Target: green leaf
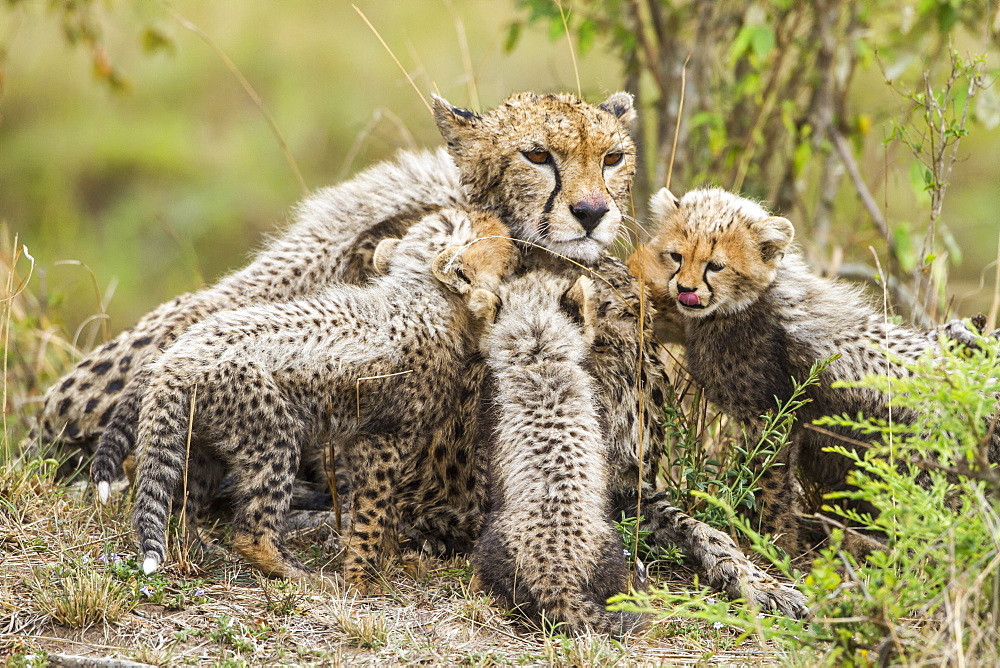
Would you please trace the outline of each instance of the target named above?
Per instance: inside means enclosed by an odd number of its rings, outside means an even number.
[[[562,37],[566,34],[566,28],[569,24],[568,19],[565,27],[561,18],[557,15],[556,17],[551,19],[549,25],[548,34],[550,41],[555,41]]]
[[[505,38],[503,47],[506,53],[511,53],[516,47],[520,39],[522,31],[522,24],[518,21],[514,21],[509,24]]]
[[[963,252],[961,247],[955,238],[949,227],[943,225],[938,228],[942,241],[948,252],[951,264],[956,266],[961,264],[963,260]]]
[[[173,52],[175,47],[173,40],[162,32],[152,27],[146,27],[141,34],[141,42],[143,50],[147,53],[153,53],[161,51]]]
[[[577,29],[577,37],[581,55],[586,54],[592,47],[598,32],[598,25],[592,20],[586,19],[582,21]]]
[[[958,14],[954,6],[950,3],[940,3],[937,15],[937,20],[939,29],[942,33],[946,33],[950,32],[957,22],[958,18]]]
[[[770,54],[775,45],[775,36],[772,28],[765,26],[759,26],[754,29],[751,37],[752,49],[755,56],[762,61]]]
[[[923,203],[929,202],[929,196],[927,192],[926,181],[926,173],[928,173],[925,166],[917,161],[911,162],[910,173],[910,177],[911,187],[918,200]]]
[[[897,258],[900,264],[900,268],[905,272],[911,272],[914,268],[916,264],[916,258],[909,232],[909,227],[907,223],[901,222],[893,227],[891,232],[896,251]]]
[[[730,48],[729,55],[730,64],[733,64],[741,58],[749,48],[753,38],[754,26],[746,25],[741,28]]]

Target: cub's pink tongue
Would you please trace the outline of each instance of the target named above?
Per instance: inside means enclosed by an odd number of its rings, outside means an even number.
[[[700,304],[700,299],[698,295],[693,292],[683,292],[678,294],[678,301],[682,304],[688,306],[695,306]]]

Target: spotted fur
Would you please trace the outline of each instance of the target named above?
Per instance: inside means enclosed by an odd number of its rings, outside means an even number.
[[[536,270],[500,288],[501,313],[483,342],[496,387],[497,425],[489,449],[492,506],[473,557],[478,587],[492,591],[505,605],[516,606],[529,616],[541,615],[574,631],[592,630],[619,636],[636,626],[640,618],[636,614],[607,611],[606,598],[628,589],[628,572],[621,538],[613,523],[608,469],[610,458],[597,418],[592,379],[582,366],[593,336],[594,318],[590,279],[581,276],[574,285]]]
[[[314,451],[325,435],[340,444],[353,477],[351,533],[346,542],[345,575],[348,582],[364,589],[378,557],[397,556],[399,493],[408,481],[444,489],[457,482],[459,495],[467,495],[471,482],[444,478],[452,470],[437,467],[436,448],[452,446],[432,437],[455,429],[451,389],[460,386],[466,359],[477,343],[462,298],[439,283],[431,273],[431,261],[449,246],[465,244],[478,235],[506,237],[506,229],[489,215],[446,210],[427,216],[400,241],[383,241],[375,253],[391,254],[387,274],[363,286],[333,285],[303,300],[247,307],[218,313],[191,327],[150,366],[148,388],[141,403],[138,433],[139,450],[134,521],[147,573],[165,560],[165,527],[170,501],[181,488],[189,491],[187,511],[192,517],[228,469],[235,477],[232,546],[265,573],[293,578],[311,576],[286,547],[282,535],[296,471],[304,452]],[[510,242],[494,237],[472,247],[469,252],[485,256],[465,270],[477,284],[495,285],[515,254]]]
[[[837,380],[857,380],[869,374],[901,376],[907,372],[897,360],[912,361],[929,349],[937,349],[939,332],[957,337],[949,328],[922,333],[887,321],[859,290],[840,281],[818,277],[809,271],[799,253],[791,246],[794,231],[789,220],[773,216],[756,203],[718,188],[692,190],[679,200],[664,189],[654,196],[650,206],[657,231],[648,246],[640,247],[629,260],[634,269],[641,263],[655,302],[680,314],[686,335],[685,366],[706,391],[708,398],[747,428],[749,442],[757,442],[763,415],[791,397],[793,379],[805,379],[814,362],[838,356],[821,374],[819,384],[806,392],[810,401],[799,410],[790,445],[781,452],[775,464],[762,472],[760,502],[762,530],[775,535],[777,543],[794,555],[801,551],[794,479],[796,469],[809,481],[831,490],[844,489],[851,462],[846,457],[822,451],[827,445],[850,443],[804,428],[820,415],[863,413],[870,418],[889,419],[886,397],[872,389],[830,387]],[[913,424],[919,417],[894,408],[893,421]],[[871,436],[836,428],[837,435],[865,443]],[[872,548],[862,539],[858,553]]]
[[[603,164],[609,152],[608,146],[630,148],[623,123],[630,119],[631,97],[624,95],[612,96],[612,112],[587,105],[569,96],[538,96],[527,94],[514,96],[496,110],[478,116],[456,108],[439,99],[435,100],[438,124],[454,152],[462,148],[469,157],[468,143],[490,151],[477,161],[458,160],[460,170],[489,170],[500,158],[507,158],[506,179],[488,194],[476,196],[474,203],[490,211],[504,211],[499,203],[509,179],[527,210],[518,210],[515,220],[522,230],[542,226],[552,212],[542,210],[558,199],[556,191],[537,192],[533,201],[523,189],[552,174],[561,166],[576,167],[580,178],[597,178],[590,189],[596,193],[616,192],[626,192],[631,175],[631,155],[623,150],[610,165]],[[469,419],[452,421],[432,452],[442,475],[416,478],[421,484],[396,490],[404,503],[411,503],[415,510],[407,534],[419,540],[420,534],[437,542],[460,544],[463,532],[471,540],[470,521],[455,522],[455,513],[462,519],[466,510],[479,502],[473,482],[461,489],[465,496],[458,500],[452,490],[464,484],[453,472],[479,465],[467,447],[474,439],[475,416],[468,413],[478,408],[483,365],[473,358],[464,363],[468,371],[453,393],[444,393],[453,403],[450,410]],[[130,403],[122,401],[108,430],[94,465],[94,481],[106,485],[122,452],[126,452],[135,419],[131,416]],[[622,217],[616,209],[588,219],[587,229],[572,210],[577,231],[577,241],[560,240],[563,250],[572,254],[578,245],[581,257],[595,244],[590,234],[607,232],[608,225],[616,231]],[[524,152],[546,146],[554,157],[542,165],[532,161]],[[516,142],[510,133],[520,125],[529,126],[530,143]],[[591,162],[602,165],[597,174],[577,164]],[[462,179],[470,189],[480,182],[466,173]],[[551,122],[541,125],[531,122],[535,115],[546,116]],[[601,133],[613,133],[619,144],[611,144]],[[400,475],[411,475],[418,468],[409,468]],[[141,376],[136,384],[141,392],[144,380]],[[145,448],[144,453],[148,457],[153,449]],[[550,228],[559,227],[550,222],[545,225]]]
[[[131,384],[140,368],[152,361],[188,327],[216,311],[258,303],[290,300],[312,293],[330,283],[361,283],[372,275],[371,258],[377,243],[383,238],[401,236],[407,228],[424,215],[444,207],[462,207],[468,204],[454,163],[444,148],[431,152],[400,152],[395,161],[376,165],[346,183],[320,190],[295,208],[289,228],[266,245],[247,267],[226,276],[209,288],[183,295],[159,306],[127,330],[95,350],[45,392],[36,435],[42,442],[63,441],[72,456],[66,470],[75,470],[93,453],[119,402],[128,403],[121,424],[124,433],[106,445],[108,473],[101,480],[109,481],[116,476],[119,463],[132,449],[138,404],[144,388],[142,382]]]

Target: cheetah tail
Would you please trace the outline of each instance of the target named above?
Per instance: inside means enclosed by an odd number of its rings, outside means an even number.
[[[150,573],[156,570],[166,557],[166,526],[170,505],[181,478],[186,456],[187,411],[186,386],[163,384],[149,389],[144,397],[137,434],[138,462],[135,483],[136,493],[133,514],[133,524],[138,536],[144,572]]]
[[[144,369],[127,384],[113,413],[108,425],[102,433],[91,466],[91,479],[96,484],[99,501],[105,505],[110,497],[110,484],[120,475],[122,463],[133,451],[139,414],[142,398],[148,383],[149,372]]]

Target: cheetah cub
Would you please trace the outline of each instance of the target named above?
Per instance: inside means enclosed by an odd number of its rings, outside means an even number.
[[[635,272],[641,263],[655,303],[676,311],[683,320],[686,340],[685,366],[705,389],[707,397],[746,428],[750,443],[759,438],[763,415],[791,397],[793,378],[804,379],[814,362],[839,355],[821,374],[819,384],[808,389],[809,402],[799,410],[790,445],[781,453],[775,465],[762,472],[760,498],[761,528],[792,556],[801,552],[793,479],[797,469],[806,480],[832,490],[844,489],[851,464],[848,458],[822,450],[833,443],[848,443],[806,428],[812,421],[824,415],[843,414],[889,419],[886,397],[874,390],[830,387],[837,380],[857,380],[869,374],[902,375],[907,372],[896,360],[914,360],[926,350],[938,348],[938,332],[957,337],[950,329],[919,332],[887,322],[858,289],[811,273],[800,254],[791,246],[794,230],[788,219],[773,216],[756,203],[718,188],[689,191],[680,201],[664,188],[652,197],[651,210],[656,232],[649,244],[638,248],[628,261]],[[860,556],[878,545],[862,536],[852,534],[848,548]],[[865,443],[871,437],[845,429],[836,429],[837,435]],[[913,423],[920,417],[892,410],[893,421]]]
[[[628,577],[619,536],[611,521],[622,513],[636,514],[637,449],[640,433],[622,427],[641,424],[634,414],[638,403],[657,390],[656,364],[642,367],[646,382],[640,395],[622,393],[633,386],[637,369],[623,363],[616,395],[601,385],[607,379],[594,374],[595,361],[606,372],[617,368],[608,361],[613,349],[634,366],[637,317],[626,317],[622,296],[628,296],[628,286],[616,284],[614,266],[605,266],[598,279],[570,276],[535,267],[531,272],[502,284],[496,302],[501,310],[481,342],[493,375],[494,407],[487,419],[489,469],[491,508],[473,558],[478,586],[491,591],[505,604],[518,606],[530,616],[542,613],[578,632],[588,628],[619,636],[642,623],[639,617],[609,612],[603,607],[608,596],[627,589]],[[642,526],[656,545],[680,548],[702,572],[707,584],[755,607],[800,618],[807,611],[803,595],[757,568],[728,536],[686,515],[646,482],[641,506]],[[649,442],[643,459],[647,480],[653,480],[658,442]],[[632,415],[619,423],[617,414]]]
[[[575,631],[591,630],[621,636],[639,623],[638,615],[605,610],[609,596],[628,590],[628,575],[621,538],[612,521],[608,446],[602,436],[595,408],[594,382],[582,365],[593,342],[595,309],[590,278],[581,277],[574,283],[537,270],[501,286],[498,296],[501,311],[482,342],[495,381],[496,427],[488,446],[492,505],[474,552],[475,586],[493,593],[505,605],[516,607],[530,617],[542,615]]]
[[[507,229],[489,214],[444,210],[426,217],[400,240],[384,240],[375,251],[375,266],[387,266],[387,273],[364,286],[334,285],[311,297],[285,303],[266,304],[218,313],[190,328],[152,364],[148,388],[142,400],[138,430],[138,464],[134,518],[145,572],[155,571],[166,558],[165,533],[168,508],[186,474],[187,517],[193,517],[228,469],[236,480],[231,542],[238,552],[265,573],[292,578],[314,577],[287,549],[281,534],[295,476],[304,454],[310,456],[327,433],[339,443],[353,476],[352,531],[346,541],[345,579],[363,591],[377,556],[392,557],[397,553],[397,482],[402,472],[432,458],[434,426],[448,417],[454,387],[460,386],[464,360],[476,344],[477,329],[470,323],[465,297],[442,285],[431,271],[432,260],[450,246],[467,243],[477,236],[507,236]],[[466,277],[484,286],[496,285],[516,253],[509,240],[491,238],[470,247],[469,254],[482,255]]]

